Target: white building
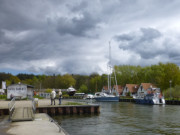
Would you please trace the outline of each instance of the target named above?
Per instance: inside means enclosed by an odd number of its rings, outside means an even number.
[[[24,84],[18,83],[20,84],[13,84],[8,86],[7,89],[7,99],[10,99],[12,97],[18,97],[22,99],[25,98],[29,98],[33,97],[33,89],[34,87],[30,85]]]
[[[140,87],[138,88],[137,95],[139,97],[145,97],[143,96],[147,94],[149,89],[154,89],[158,87],[151,83],[141,83]]]

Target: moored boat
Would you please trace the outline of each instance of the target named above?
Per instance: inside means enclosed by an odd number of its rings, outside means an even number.
[[[165,104],[165,100],[163,95],[161,94],[160,89],[156,89],[158,90],[152,90],[154,91],[150,90],[149,92],[143,96],[139,97],[134,97],[135,101],[135,103],[140,104],[147,104],[156,105],[154,104],[158,105],[162,105]]]
[[[72,86],[68,88],[67,91],[69,95],[69,96],[73,96],[75,93],[76,91]]]
[[[110,43],[109,41],[109,59],[108,72],[109,70],[108,77],[108,88],[107,92],[104,92],[102,89],[102,92],[96,92],[94,98],[96,101],[109,102],[113,102],[111,101],[115,102],[119,102],[119,95],[117,91],[114,93],[113,94],[111,84],[111,80],[112,76],[111,78],[111,73],[113,73],[111,63],[111,50],[110,52],[111,48]],[[117,82],[116,78],[115,69],[114,70],[114,77],[116,85],[117,87]]]
[[[96,101],[107,102],[119,102],[119,96],[118,96],[107,94],[103,92],[96,92],[94,98]]]

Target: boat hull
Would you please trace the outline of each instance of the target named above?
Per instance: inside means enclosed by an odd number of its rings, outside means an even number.
[[[162,105],[165,104],[165,101],[154,102],[153,100],[139,99],[135,99],[135,103],[139,104],[143,104],[156,105],[154,104],[158,105]]]
[[[99,102],[119,102],[119,97],[95,97],[94,99]]]

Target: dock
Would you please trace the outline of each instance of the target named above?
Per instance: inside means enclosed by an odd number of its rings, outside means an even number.
[[[63,129],[52,119],[48,115],[44,113],[39,113],[41,114],[35,114],[34,119],[33,121],[27,121],[15,122],[11,123],[11,127],[10,128],[7,132],[8,134],[19,135],[41,135],[39,134],[46,135],[68,135],[68,133],[66,133],[64,129]]]
[[[100,105],[94,104],[75,105],[67,105],[65,104],[69,102],[68,100],[64,100],[62,101],[62,105],[51,105],[51,104],[50,100],[46,99],[42,99],[44,100],[39,100],[38,105],[36,108],[36,113],[46,113],[51,116],[52,115],[61,115],[76,114],[80,114],[78,115],[85,114],[99,114],[100,112]],[[26,107],[32,108],[32,101],[26,100],[22,101],[15,101],[15,111],[16,109],[16,108],[20,108],[23,107],[28,108]],[[0,116],[5,115],[9,115],[9,111],[8,106],[9,101],[1,101],[0,110]],[[56,103],[58,103],[58,100],[56,100]],[[23,116],[23,114],[20,115]],[[24,116],[26,115],[25,113]]]
[[[18,107],[20,108],[16,108],[13,113],[11,119],[12,122],[25,121],[32,121],[34,118],[34,116],[32,108],[28,107]]]
[[[64,129],[54,120],[50,116],[63,115],[80,114],[78,115],[85,114],[96,114],[100,113],[100,105],[94,104],[84,103],[80,104],[80,103],[74,105],[70,105],[68,104],[73,104],[72,101],[68,101],[66,100],[62,101],[62,105],[58,105],[58,100],[56,100],[56,105],[51,105],[51,104],[50,100],[45,99],[43,100],[39,100],[36,104],[34,100],[28,100],[16,101],[12,99],[11,101],[1,101],[0,108],[0,116],[3,115],[9,115],[9,118],[12,122],[10,128],[7,132],[8,134],[21,135],[37,135],[41,134],[46,135],[52,134],[50,135],[68,135]]]

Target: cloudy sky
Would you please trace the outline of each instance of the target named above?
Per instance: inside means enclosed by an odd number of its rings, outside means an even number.
[[[63,74],[67,73],[72,74],[89,74],[93,72],[101,73],[106,73],[108,60],[108,46],[110,41],[111,46],[112,64],[115,65],[138,65],[145,66],[160,63],[172,62],[180,65],[180,0],[0,0],[0,72],[9,72],[14,74],[23,73],[46,74]]]

